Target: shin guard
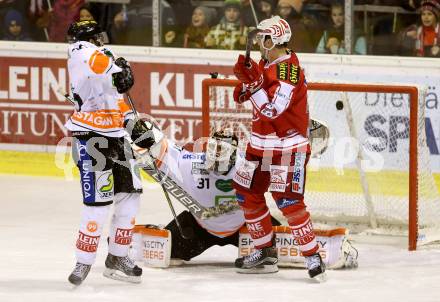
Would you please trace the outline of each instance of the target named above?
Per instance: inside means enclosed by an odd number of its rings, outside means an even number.
[[[112,218],[109,236],[109,253],[115,256],[124,257],[128,255],[128,251],[132,240],[133,230],[135,222],[135,217],[139,208],[140,198],[140,194],[136,193],[119,193],[115,195],[115,209]]]
[[[84,264],[91,265],[94,263],[99,242],[103,227],[110,207],[109,205],[96,207],[97,206],[91,206],[83,205],[82,213],[79,231],[78,238],[76,242],[76,257],[78,262]]]

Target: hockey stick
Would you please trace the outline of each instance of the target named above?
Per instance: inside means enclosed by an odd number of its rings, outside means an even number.
[[[192,228],[183,228],[178,220],[175,210],[167,190],[165,187],[163,179],[161,174],[155,162],[155,161],[148,149],[148,155],[152,158],[152,162],[153,170],[157,178],[153,178],[160,184],[174,219],[179,230],[181,236],[185,239],[191,239],[194,235]],[[134,114],[136,119],[139,120],[139,115],[136,109],[129,92],[125,92],[130,106]]]
[[[148,175],[158,182],[163,182],[166,187],[167,191],[178,201],[188,209],[192,214],[201,219],[206,219],[208,214],[208,210],[203,206],[183,189],[175,182],[163,172],[159,170],[155,170],[152,164],[150,165],[146,164],[142,164],[141,167]],[[57,91],[67,99],[70,102],[75,106],[76,102],[66,93],[60,89]],[[142,158],[143,154],[134,149],[133,150],[138,157],[138,158]],[[153,160],[150,153],[148,153],[151,160]]]
[[[247,36],[246,48],[245,61],[245,65],[246,67],[250,67],[250,54],[254,44],[254,40],[256,36],[260,30],[259,29],[255,29],[251,31],[250,31]]]
[[[254,20],[256,24],[256,26],[258,26],[258,22],[259,24],[255,8],[253,2],[253,0],[250,0],[249,2],[251,9],[254,19]]]

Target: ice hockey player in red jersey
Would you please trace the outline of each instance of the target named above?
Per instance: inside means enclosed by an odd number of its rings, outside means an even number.
[[[311,153],[308,137],[309,115],[307,101],[307,84],[296,54],[287,48],[287,44],[291,37],[289,23],[277,16],[261,21],[256,38],[263,59],[258,64],[252,60],[246,64],[244,55],[240,55],[234,67],[234,73],[241,83],[234,89],[234,100],[239,103],[250,101],[253,107],[253,118],[250,139],[246,152],[246,159],[234,176],[234,184],[237,194],[237,198],[244,212],[247,227],[257,248],[253,254],[237,259],[235,263],[238,272],[247,273],[265,273],[277,271],[277,253],[275,248],[270,213],[265,201],[264,192],[270,192],[286,219],[305,259],[310,277],[320,281],[325,280],[325,267],[319,253],[309,213],[304,202],[304,195],[306,175],[306,166]]]

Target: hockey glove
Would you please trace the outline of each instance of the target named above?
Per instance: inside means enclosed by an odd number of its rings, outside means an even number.
[[[132,140],[136,145],[142,148],[148,149],[155,144],[155,138],[152,129],[152,124],[150,128],[144,121],[140,120],[134,120],[128,119],[124,124],[124,125]]]
[[[246,85],[246,89],[252,92],[254,92],[260,88],[263,82],[263,75],[259,70],[259,66],[252,58],[249,62],[250,66],[245,66],[245,57],[242,55],[240,55],[234,67],[234,73],[238,80],[239,80]]]
[[[234,101],[239,104],[241,104],[250,99],[251,95],[251,93],[250,91],[246,89],[245,84],[241,83],[235,87],[233,95]]]
[[[114,61],[115,65],[116,65],[122,69],[122,71],[117,73],[112,74],[113,79],[113,83],[114,85],[117,89],[118,93],[124,93],[128,91],[134,84],[134,77],[130,66],[128,62],[122,57],[120,57]]]

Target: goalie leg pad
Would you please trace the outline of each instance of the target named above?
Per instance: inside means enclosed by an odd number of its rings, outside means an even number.
[[[154,225],[135,225],[133,232],[133,240],[130,251],[130,258],[136,261],[142,261],[146,266],[164,268],[169,267],[171,259],[171,250],[172,244],[171,239],[171,232],[168,230],[160,228]]]
[[[140,202],[140,194],[136,193],[119,193],[115,195],[115,209],[112,218],[109,236],[109,253],[115,256],[122,257],[127,256],[132,239],[133,229],[135,222],[135,217],[138,211]]]

